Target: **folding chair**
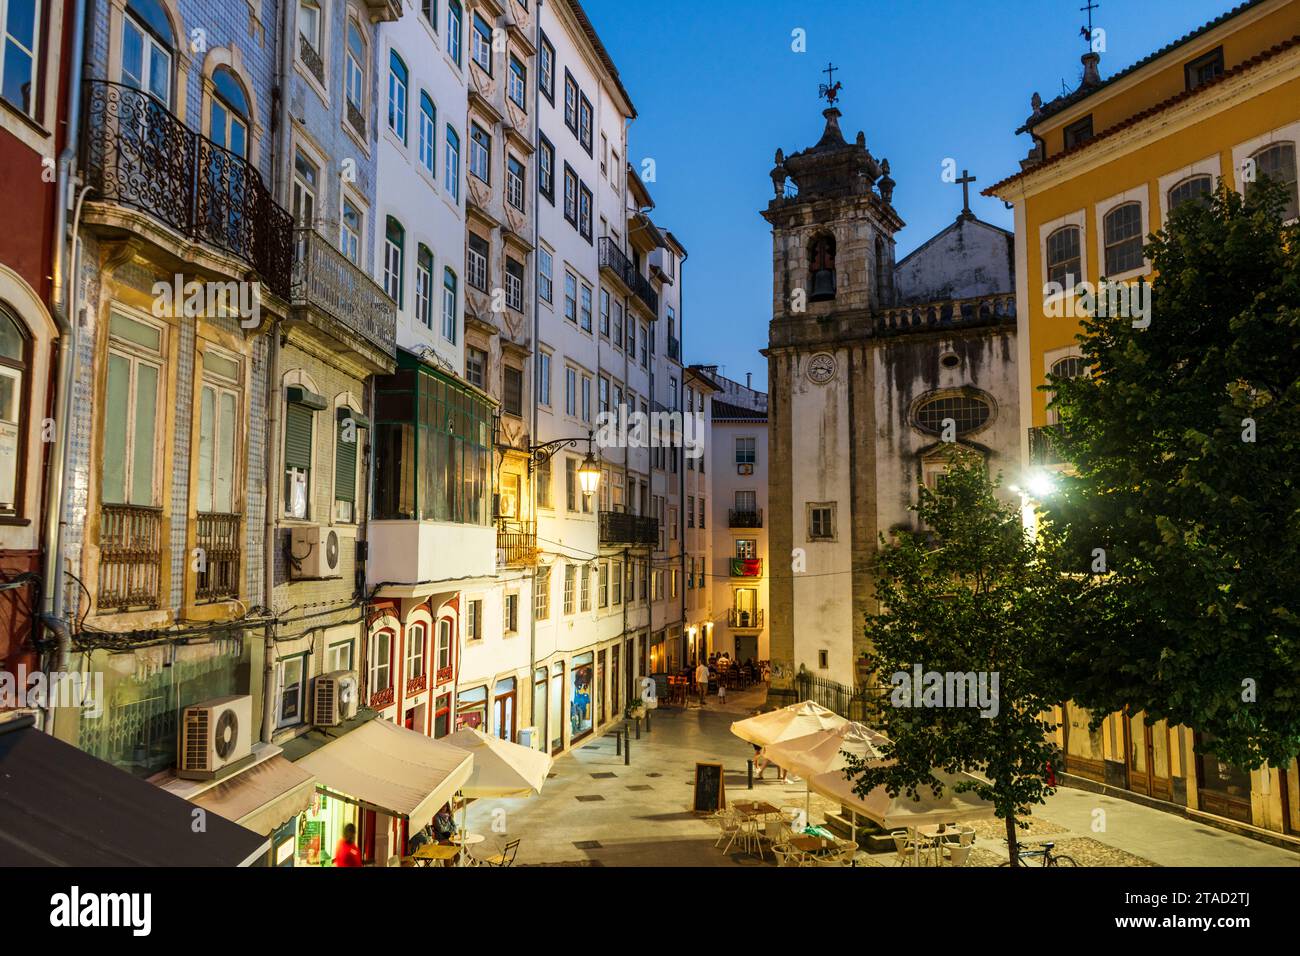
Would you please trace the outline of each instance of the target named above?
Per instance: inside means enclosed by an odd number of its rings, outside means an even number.
[[[478,860],[480,865],[499,867],[509,867],[513,865],[521,841],[517,839],[507,843],[501,852]]]

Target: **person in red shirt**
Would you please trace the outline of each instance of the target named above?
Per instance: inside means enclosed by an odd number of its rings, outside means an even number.
[[[334,867],[361,867],[362,863],[360,851],[355,841],[356,829],[355,824],[349,823],[344,827],[343,835],[337,844],[334,856]]]

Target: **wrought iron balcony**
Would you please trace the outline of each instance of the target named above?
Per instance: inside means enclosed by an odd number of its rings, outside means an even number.
[[[248,263],[271,292],[287,298],[293,261],[292,216],[275,202],[255,166],[185,126],[165,105],[152,96],[127,85],[92,79],[85,84],[81,166],[93,198],[136,209],[189,238],[200,240]]]
[[[763,610],[744,610],[733,608],[728,610],[728,623],[730,627],[737,629],[761,629],[765,626]]]
[[[731,558],[729,564],[730,576],[734,578],[758,578],[763,576],[763,561],[759,558]]]
[[[729,509],[729,528],[747,528],[758,529],[763,527],[763,514],[762,509],[753,509],[747,510]]]
[[[598,248],[599,268],[618,280],[629,293],[640,299],[657,319],[658,313],[658,295],[649,280],[638,271],[633,263],[609,237],[601,237],[599,241]]]
[[[99,572],[96,602],[99,611],[151,610],[160,607],[161,568],[163,541],[163,517],[161,508],[119,504],[102,504],[100,511],[99,550]]]
[[[323,236],[308,227],[294,230],[296,254],[293,268],[292,301],[295,306],[307,306],[329,317],[391,358],[396,358],[396,304],[373,280]]]
[[[196,544],[203,552],[203,569],[197,573],[196,600],[200,603],[239,598],[240,557],[243,549],[240,538],[241,514],[199,513],[197,517]]]
[[[536,523],[502,520],[498,522],[497,539],[497,546],[500,557],[498,562],[504,567],[528,567],[536,564],[538,555]]]
[[[659,528],[656,519],[651,516],[640,516],[624,512],[603,511],[599,512],[599,540],[602,545],[624,544],[646,546],[656,546],[659,541]]]
[[[319,53],[305,35],[299,32],[299,59],[304,63],[319,82],[324,86],[324,64]]]
[[[1061,432],[1060,424],[1028,428],[1030,463],[1040,466],[1062,464],[1065,460],[1059,452],[1057,444]]]

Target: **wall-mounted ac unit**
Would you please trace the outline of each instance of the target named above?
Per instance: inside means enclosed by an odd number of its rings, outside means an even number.
[[[754,471],[754,466],[751,462],[747,464],[737,464],[737,471],[738,475],[752,475]]]
[[[290,577],[294,579],[324,579],[341,577],[341,564],[342,550],[347,541],[336,528],[320,525],[294,526],[290,538]]]
[[[534,727],[520,728],[517,732],[517,743],[521,746],[527,747],[533,749],[540,749],[539,746],[540,737],[538,728]]]
[[[314,681],[312,723],[319,727],[332,727],[356,716],[358,704],[359,691],[357,675],[352,671],[342,670],[320,675]]]
[[[181,718],[177,767],[177,776],[188,779],[211,779],[224,769],[250,756],[253,735],[251,697],[246,694],[213,699],[184,708]]]

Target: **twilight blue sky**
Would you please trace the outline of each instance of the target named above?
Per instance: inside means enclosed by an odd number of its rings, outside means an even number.
[[[657,206],[654,217],[688,247],[683,328],[687,362],[720,363],[732,379],[753,371],[755,387],[766,387],[766,361],[757,351],[766,344],[772,280],[770,231],[759,214],[773,194],[768,173],[778,146],[790,153],[815,144],[824,125],[817,93],[828,59],[840,68],[842,129],[850,141],[861,128],[875,157],[889,159],[897,185],[893,203],[908,226],[898,236],[899,259],[948,224],[961,208],[961,187],[941,182],[941,163],[950,156],[979,179],[972,189],[972,210],[982,219],[1011,229],[1011,216],[998,201],[977,196],[980,189],[1017,170],[1030,139],[1013,133],[1028,115],[1034,90],[1047,100],[1079,82],[1084,0],[694,0],[582,0],[641,114],[632,126],[629,160],[656,159],[658,181],[648,184]],[[1107,31],[1101,73],[1106,77],[1231,8],[1235,0],[1103,0],[1093,22]],[[792,30],[806,30],[807,53],[791,52]]]

